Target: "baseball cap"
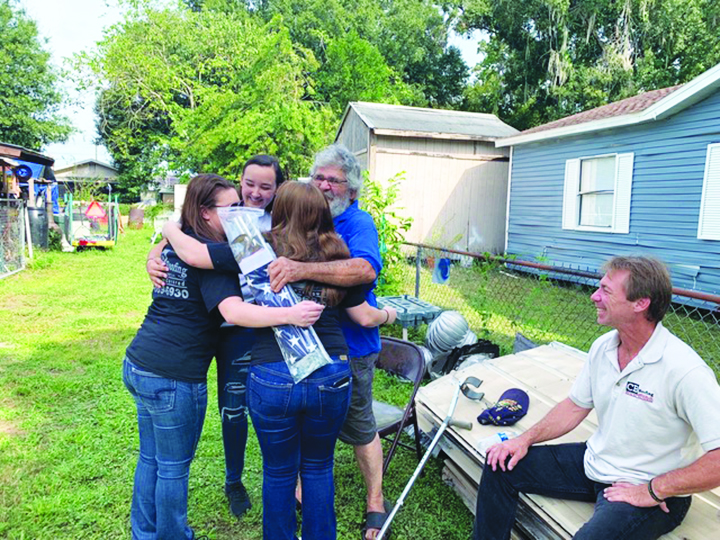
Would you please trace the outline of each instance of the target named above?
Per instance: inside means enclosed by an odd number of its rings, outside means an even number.
[[[513,388],[505,391],[501,396],[499,401],[493,406],[488,408],[479,415],[477,421],[484,425],[492,424],[500,426],[505,426],[513,424],[526,415],[529,407],[529,396],[522,390],[517,388]]]

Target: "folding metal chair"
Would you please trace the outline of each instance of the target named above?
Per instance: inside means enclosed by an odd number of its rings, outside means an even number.
[[[421,460],[422,454],[414,401],[424,375],[425,369],[424,357],[420,348],[411,342],[389,337],[381,337],[382,346],[376,367],[394,375],[412,382],[414,386],[408,402],[403,410],[391,405],[373,400],[373,410],[377,422],[379,437],[392,442],[390,449],[385,458],[383,468],[383,475],[386,471],[398,445],[413,451],[413,447],[400,441],[400,436],[403,430],[409,425],[413,425],[417,459]]]

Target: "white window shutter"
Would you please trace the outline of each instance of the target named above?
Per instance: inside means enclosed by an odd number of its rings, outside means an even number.
[[[710,144],[708,146],[699,217],[698,236],[699,239],[713,240],[720,240],[720,144]]]
[[[617,154],[613,221],[613,233],[629,234],[631,200],[633,172],[634,153]]]
[[[576,229],[578,225],[578,200],[580,173],[580,159],[571,159],[566,161],[564,187],[563,207],[562,218],[562,229]]]

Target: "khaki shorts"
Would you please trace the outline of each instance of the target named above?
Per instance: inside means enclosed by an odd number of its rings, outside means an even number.
[[[354,446],[361,446],[369,444],[374,439],[377,432],[377,427],[372,408],[373,398],[372,389],[375,366],[379,356],[378,352],[367,356],[349,358],[353,379],[351,401],[345,422],[339,435],[341,441]]]

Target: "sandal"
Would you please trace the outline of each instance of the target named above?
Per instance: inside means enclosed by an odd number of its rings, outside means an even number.
[[[377,530],[378,534],[387,520],[394,506],[388,501],[384,499],[384,512],[379,512],[375,511],[366,513],[366,521],[361,530],[362,532],[362,540],[367,540],[367,532],[370,530]],[[388,538],[390,534],[390,529],[388,529],[384,538]]]

